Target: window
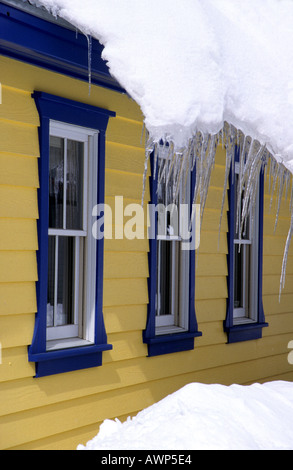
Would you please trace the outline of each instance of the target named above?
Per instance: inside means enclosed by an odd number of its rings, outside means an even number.
[[[242,197],[240,210],[237,211],[237,190],[239,179],[239,156],[237,151],[234,165],[234,169],[231,170],[229,196],[229,223],[228,244],[229,248],[228,263],[229,274],[228,281],[228,295],[229,293],[227,316],[225,323],[225,330],[228,335],[228,342],[234,342],[260,338],[262,335],[262,328],[267,325],[264,320],[264,314],[262,302],[262,256],[263,234],[263,184],[264,176],[261,172],[258,190],[256,196],[255,207],[249,211],[245,223],[241,227],[241,211],[244,203],[243,194]],[[239,236],[239,230],[243,232]]]
[[[33,341],[29,349],[29,360],[36,363],[36,377],[101,365],[103,351],[111,348],[107,341],[103,320],[102,308],[103,272],[103,240],[96,240],[92,235],[92,211],[95,204],[104,202],[104,176],[105,132],[109,117],[115,114],[109,111],[56,97],[35,91],[34,96],[40,116],[40,148],[41,152],[39,170],[40,177],[38,234],[39,238],[38,266],[39,278],[37,289],[38,310]]]
[[[91,209],[97,202],[97,178],[89,177],[97,174],[97,160],[93,157],[97,154],[98,132],[66,124],[50,121],[49,180],[49,218],[48,241],[48,278],[47,301],[47,350],[68,347],[75,345],[89,344],[94,342],[93,332],[90,327],[94,310],[95,302],[96,264],[92,262],[96,257],[96,250],[95,241],[91,234]]]
[[[189,255],[188,251],[182,249],[182,238],[180,232],[180,220],[184,215],[182,212],[184,201],[189,201],[188,210],[190,205],[190,179],[187,180],[185,188],[183,188],[183,182],[181,182],[178,205],[172,204],[172,186],[172,175],[167,183],[166,178],[167,170],[164,177],[157,184],[158,229],[157,230],[157,278],[156,301],[156,334],[161,334],[175,332],[179,329],[186,331],[188,330],[189,284],[188,280],[189,272]],[[158,165],[160,166],[165,164],[164,158],[159,158]],[[171,164],[168,160],[167,167]]]
[[[188,223],[191,212],[191,194],[194,183],[194,174],[190,173],[190,177],[180,185],[177,205],[172,203],[172,168],[168,179],[169,167],[173,164],[166,154],[165,158],[162,154],[157,160],[156,179],[151,176],[150,180],[151,186],[151,229],[149,261],[150,266],[148,320],[147,327],[144,333],[144,340],[148,345],[148,352],[150,356],[192,349],[194,345],[194,337],[202,335],[197,330],[194,305],[194,284],[195,280],[194,249],[190,249],[190,245],[186,246],[186,240],[184,236],[184,224]],[[153,175],[155,162],[152,156],[151,163]],[[166,170],[161,173],[162,167]]]

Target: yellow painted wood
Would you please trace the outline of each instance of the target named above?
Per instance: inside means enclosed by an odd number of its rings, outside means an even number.
[[[9,348],[21,346],[26,346],[31,344],[35,321],[35,313],[30,314],[12,315],[4,316],[0,314],[0,341],[3,348]],[[1,376],[1,370],[0,373]]]
[[[36,220],[30,219],[14,218],[0,218],[0,250],[13,250],[11,251],[19,250],[26,250],[30,251],[38,249],[37,230],[36,224]]]
[[[280,276],[281,275],[266,275],[268,276],[264,276],[263,283],[263,291],[264,295],[267,294],[279,294]],[[292,290],[293,282],[293,275],[287,274],[286,273],[285,289],[281,292],[288,293],[292,293],[293,289]]]
[[[209,208],[206,207],[205,209],[203,218],[201,224],[201,232],[204,237],[204,232],[209,231],[213,231],[218,232],[220,227],[220,231],[227,233],[228,229],[227,211],[224,211],[223,214],[220,226],[220,216],[221,215],[220,210]]]
[[[8,186],[0,186],[0,217],[16,217],[36,219],[38,218],[37,193],[36,189],[16,186]]]
[[[263,271],[264,275],[268,275],[272,274],[279,275],[281,274],[282,263],[283,259],[281,256],[265,256],[263,262]],[[293,274],[293,256],[289,256],[287,260],[286,274]]]
[[[198,257],[196,265],[196,276],[198,277],[205,276],[203,277],[210,276],[227,276],[228,274],[227,262],[226,258],[226,254],[203,254]]]
[[[108,207],[113,225],[122,225],[126,223],[124,222],[137,214],[135,212],[128,217],[127,207],[132,204],[136,204],[135,209],[137,212],[138,216],[140,216],[142,198],[141,197],[141,193],[139,199],[130,198],[122,194],[119,194],[110,196],[106,194],[105,203]],[[148,205],[149,201],[148,196],[148,188],[147,186],[143,205],[144,213],[144,220],[143,222],[146,227],[148,221]],[[117,219],[115,216],[117,213]],[[118,238],[118,236],[115,237]]]
[[[273,314],[293,312],[293,293],[287,294],[283,292],[282,293],[281,297],[279,302],[279,296],[270,293],[268,294],[263,295],[263,302],[265,314],[267,316],[271,314]]]
[[[118,117],[110,120],[106,149],[106,200],[113,207],[115,195],[124,194],[124,205],[134,201],[140,203],[144,162],[144,144],[141,140],[142,117],[138,106],[126,96],[93,86],[89,97],[88,84],[0,56],[1,79],[6,99],[14,105],[12,110],[1,108],[0,121],[0,218],[0,283],[0,330],[4,335],[3,364],[0,368],[0,414],[3,418],[0,427],[5,436],[5,446],[9,448],[51,447],[76,442],[104,418],[129,415],[174,389],[192,380],[227,383],[237,381],[243,383],[268,377],[289,377],[293,380],[292,367],[287,360],[287,346],[293,335],[291,315],[293,302],[291,250],[285,292],[278,304],[278,268],[281,263],[289,218],[287,204],[283,201],[277,235],[273,238],[274,213],[268,211],[270,197],[266,196],[265,217],[264,306],[270,326],[265,330],[263,340],[227,345],[222,326],[226,315],[227,277],[227,216],[228,202],[226,197],[218,250],[218,230],[225,166],[225,155],[222,149],[218,150],[202,226],[196,281],[196,297],[195,306],[200,330],[204,336],[195,339],[195,347],[193,351],[151,358],[146,357],[147,349],[141,338],[146,323],[148,294],[147,287],[148,265],[147,260],[148,240],[105,240],[104,318],[109,341],[115,348],[103,355],[104,361],[102,367],[37,379],[33,379],[35,365],[27,363],[27,345],[32,335],[36,298],[35,292],[37,236],[36,227],[37,209],[36,190],[38,186],[37,167],[38,147],[36,110],[24,117],[25,111],[34,105],[27,99],[34,89],[114,110]],[[145,201],[150,197],[147,186]]]
[[[0,108],[0,119],[4,119],[17,122],[29,124],[36,126],[39,126],[39,118],[37,110],[29,92],[25,92],[20,90],[2,85],[2,102]]]
[[[209,276],[207,277],[197,277],[195,284],[195,299],[217,299],[217,298],[221,299],[227,297],[227,284],[226,277],[215,277]]]
[[[110,142],[121,143],[125,145],[130,145],[143,148],[144,140],[141,144],[142,122],[126,119],[116,115],[116,119],[110,119],[109,124],[107,128],[107,140]]]
[[[206,232],[201,231],[200,238],[200,244],[198,250],[200,254],[199,257],[204,253],[211,254],[216,254],[223,253],[227,254],[227,236],[225,232],[221,232],[219,238],[219,233],[210,231],[210,232],[206,231]]]
[[[209,189],[207,197],[206,202],[205,208],[212,209],[216,209],[220,211],[222,204],[222,198],[223,192],[222,188],[210,186]],[[226,196],[224,203],[224,207],[223,210],[226,211],[228,210],[228,200]],[[195,201],[199,204],[200,200]]]
[[[147,347],[142,341],[142,335],[141,331],[133,331],[129,332],[125,332],[112,334],[108,334],[108,342],[113,345],[113,349],[104,353],[103,358],[103,363],[105,364],[110,363],[114,361],[121,361],[133,359],[139,357],[143,357],[147,356]]]
[[[147,253],[135,253],[107,252],[105,256],[104,267],[104,279],[127,278],[148,278],[148,264]]]
[[[274,236],[268,236],[264,233],[263,246],[263,250],[264,256],[271,255],[277,255],[283,258],[286,241],[286,237],[281,237],[276,235]],[[292,256],[293,252],[293,245],[290,245],[289,254],[287,255]]]
[[[216,163],[211,173],[210,184],[211,186],[220,188],[222,191],[223,192],[224,183],[225,179],[225,166],[221,165],[220,165]],[[229,187],[229,183],[227,186],[227,190]],[[227,193],[226,196],[227,198]]]
[[[266,371],[270,368],[272,373],[276,372],[275,377],[280,380],[292,380],[292,373],[288,372],[278,376],[278,371],[280,368],[280,356],[269,362],[269,358],[263,362],[253,361],[253,371],[250,370],[252,364],[243,364],[243,368],[239,368],[239,365],[232,366],[228,371],[226,367],[218,368],[206,371],[199,371],[196,373],[187,374],[174,377],[170,377],[157,382],[152,382],[146,385],[135,386],[134,390],[138,391],[144,388],[143,396],[147,402],[146,406],[151,405],[173,392],[187,384],[192,382],[213,383],[210,377],[215,377],[214,382],[230,385],[233,381],[232,376],[238,377],[237,383],[251,383],[249,376],[255,377],[258,382],[264,382],[265,380],[253,375],[254,371],[259,372],[263,370]],[[61,449],[75,450],[78,444],[84,444],[98,433],[100,422],[83,427],[47,438],[37,440],[30,443],[11,448],[17,450],[63,450]],[[117,417],[122,423],[129,417],[129,413],[117,416],[115,407],[112,415],[107,415],[113,419]],[[136,410],[130,416],[137,415]],[[274,375],[269,378],[274,379]]]
[[[195,305],[197,320],[199,324],[217,321],[224,321],[226,316],[226,312],[227,306],[226,299],[196,299]]]
[[[106,159],[105,161],[107,169],[118,170],[125,172],[134,173],[138,175],[142,178],[144,168],[145,152],[143,148],[116,143],[108,141],[106,143]],[[147,174],[150,175],[150,169]]]
[[[25,157],[17,155],[10,153],[0,153],[0,185],[5,185],[22,186],[34,188],[39,188],[38,165],[38,159],[34,157]]]
[[[104,306],[129,305],[144,304],[148,302],[148,297],[147,284],[145,279],[106,279],[104,282]]]
[[[144,330],[146,326],[147,312],[147,308],[146,304],[142,305],[138,305],[116,306],[104,307],[103,311],[106,330],[108,334],[113,333],[127,331],[140,331]]]
[[[2,362],[0,370],[0,383],[5,382],[13,381],[21,378],[28,377],[33,377],[35,374],[35,368],[34,364],[28,362],[27,357],[27,346],[18,346],[20,347],[2,349]],[[2,434],[3,430],[1,428],[1,441],[2,439]],[[11,388],[13,389],[13,384]]]
[[[87,396],[46,406],[41,409],[36,408],[1,418],[0,424],[6,438],[5,446],[19,445],[23,442],[27,442],[29,437],[32,440],[66,431],[92,423],[98,413],[106,413],[105,417],[109,417],[109,412],[103,399],[109,400],[107,406],[118,407],[111,410],[116,414],[127,414],[129,409],[135,410],[136,404],[139,399],[136,394],[131,395],[131,399],[126,398],[127,387],[104,395]],[[269,348],[275,347],[278,354],[283,354],[281,364],[284,364],[283,371],[290,371],[286,355],[285,344],[278,344],[274,338],[264,338],[261,342],[257,341],[251,342],[248,348],[238,344],[230,345],[217,345],[210,348],[202,347],[197,349],[193,354],[181,353],[173,355],[171,362],[166,355],[151,359],[147,358],[121,362],[113,369],[113,364],[105,364],[103,374],[113,370],[112,381],[116,375],[116,380],[136,380],[136,384],[145,383],[148,387],[154,379],[160,385],[160,378],[174,377],[181,371],[180,375],[193,373],[196,378],[194,361],[204,366],[200,370],[207,370],[213,364],[212,368],[225,366],[229,356],[232,363],[237,364],[242,361],[255,361],[261,359],[264,365],[268,357]],[[58,381],[65,379],[56,376],[55,387],[55,396],[65,395],[69,392],[58,387]],[[21,433],[18,429],[13,437],[12,430],[16,422],[21,420],[23,425]],[[41,380],[43,400],[45,397],[45,388],[49,378]],[[270,373],[269,363],[274,362],[274,355],[269,362],[267,369],[263,373]],[[79,374],[68,374],[68,380],[72,377]],[[289,335],[284,335],[284,339],[288,342]],[[93,406],[97,406],[97,410],[93,413]],[[38,434],[34,431],[38,426]],[[36,406],[36,403],[32,402],[32,406]],[[86,389],[87,383],[83,382]],[[76,387],[80,393],[80,387]],[[96,388],[100,385],[96,383]],[[110,377],[107,375],[108,382]],[[83,375],[81,372],[80,379]]]
[[[271,196],[265,192],[264,197],[264,214],[267,215],[275,217],[277,212],[277,200],[274,196],[273,201],[271,206]],[[289,218],[290,216],[289,203],[289,198],[286,203],[283,199],[281,206],[280,205],[279,216],[281,217],[285,217]]]
[[[36,301],[35,282],[16,282],[14,283],[0,283],[0,315],[16,314],[23,313],[27,313],[36,312],[37,308],[36,305]]]
[[[89,92],[89,87],[87,82],[73,79],[50,71],[1,56],[0,58],[1,80],[2,85],[7,85],[11,87],[31,93],[36,90],[40,90],[66,98],[101,107],[107,109],[114,110],[118,116],[124,116],[130,119],[142,122],[142,114],[138,105],[127,95],[114,92],[103,87],[92,86],[90,95]]]
[[[279,217],[277,222],[276,231],[275,228],[276,215],[273,214],[271,215],[266,214],[264,218],[264,233],[269,236],[275,236],[287,237],[288,232],[290,227],[290,218],[286,217]]]
[[[38,135],[37,127],[25,124],[21,124],[6,120],[0,119],[0,152],[10,152],[28,156],[39,156],[39,152]]]
[[[26,251],[22,252],[18,251],[0,251],[0,282],[14,282],[33,281],[37,281],[37,268],[36,255],[34,251]]]
[[[279,313],[275,315],[268,315],[267,319],[269,323],[269,327],[265,328],[263,332],[264,336],[277,335],[287,334],[287,333],[291,332],[293,338],[293,309],[292,307],[292,312],[288,313]]]
[[[141,201],[142,197],[143,183],[143,179],[142,175],[138,175],[121,172],[110,170],[106,170],[105,179],[105,191],[107,196],[122,196],[127,198],[134,199]]]
[[[123,230],[121,231],[123,238],[124,239],[105,239],[104,242],[105,251],[122,251],[120,252],[126,251],[130,252],[134,251],[147,252],[149,249],[149,241],[146,239],[138,239],[130,240],[125,238]]]

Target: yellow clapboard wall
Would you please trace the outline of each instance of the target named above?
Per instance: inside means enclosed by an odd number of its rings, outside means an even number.
[[[148,358],[146,345],[142,341],[142,332],[146,324],[148,296],[147,286],[148,268],[148,240],[105,239],[104,298],[104,316],[109,342],[113,344],[113,350],[104,353],[102,367],[34,379],[34,364],[27,361],[27,348],[32,338],[36,308],[35,283],[37,279],[36,253],[38,208],[37,203],[39,145],[37,130],[39,119],[31,94],[34,89],[114,110],[118,117],[110,119],[107,132],[106,155],[106,202],[114,210],[115,196],[123,196],[124,205],[141,201],[144,152],[142,141],[142,117],[138,106],[127,96],[92,85],[90,96],[87,82],[79,81],[0,56],[2,103],[0,107],[0,335],[2,363],[0,367],[0,449],[74,449],[97,434],[99,425],[106,418],[126,418],[192,381],[229,384],[235,382],[243,384],[278,379],[293,380],[293,367],[287,360],[289,341],[293,339],[293,250],[289,255],[286,285],[280,303],[278,297],[280,272],[284,247],[289,226],[288,201],[283,201],[277,230],[274,235],[274,221],[275,199],[270,213],[270,197],[266,186],[264,232],[264,269],[263,296],[266,319],[271,325],[263,331],[263,340],[228,345],[222,328],[226,313],[227,281],[227,216],[228,204],[226,200],[220,234],[218,230],[225,169],[225,158],[223,151],[219,149],[208,195],[202,227],[196,271],[196,308],[198,325],[204,336],[196,338],[194,351]],[[146,199],[149,195],[147,186]]]

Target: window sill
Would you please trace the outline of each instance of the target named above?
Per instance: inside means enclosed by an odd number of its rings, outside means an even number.
[[[144,342],[148,344],[148,357],[150,357],[172,353],[186,351],[194,349],[194,338],[202,335],[202,333],[197,331],[195,332],[182,331],[182,329],[177,329],[177,333],[162,334],[158,334],[154,337],[150,338],[146,338],[144,334]]]
[[[35,377],[41,377],[55,374],[68,372],[88,368],[102,366],[102,352],[108,350],[112,350],[112,345],[108,344],[104,344],[94,345],[96,344],[87,345],[83,345],[79,347],[70,347],[62,349],[52,349],[45,352],[37,353],[31,353],[29,348],[29,362],[35,362],[36,366],[36,373]]]
[[[228,343],[233,343],[245,341],[254,340],[262,338],[262,329],[268,326],[268,323],[259,323],[250,321],[245,323],[236,324],[231,327],[224,327],[225,331],[227,334]]]
[[[47,352],[58,350],[62,350],[72,348],[76,348],[93,345],[94,343],[91,342],[80,338],[69,338],[67,339],[51,340],[47,341],[46,348]]]

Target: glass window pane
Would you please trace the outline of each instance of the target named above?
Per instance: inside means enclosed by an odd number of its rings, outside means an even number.
[[[72,324],[74,316],[73,310],[74,306],[74,237],[66,237],[60,236],[58,239],[58,275],[57,298],[57,309],[55,321],[55,326],[62,325]]]
[[[243,246],[241,246],[240,252],[239,249],[239,245],[235,243],[234,248],[234,308],[242,308],[243,306]]]
[[[84,191],[83,183],[84,177],[83,173],[84,163],[84,144],[81,142],[74,141],[68,139],[67,144],[67,175],[66,198],[66,229],[83,230],[83,189]]]
[[[48,282],[47,293],[47,326],[50,327],[54,326],[54,291],[55,269],[55,237],[49,236],[48,241],[48,279],[47,284]]]
[[[63,228],[63,202],[64,180],[64,139],[59,137],[51,136],[50,139],[50,147],[49,170],[49,228]]]
[[[158,280],[157,289],[157,315],[167,315],[171,314],[171,307],[170,302],[171,298],[170,289],[171,258],[171,244],[169,241],[159,240],[157,242],[157,282]]]

